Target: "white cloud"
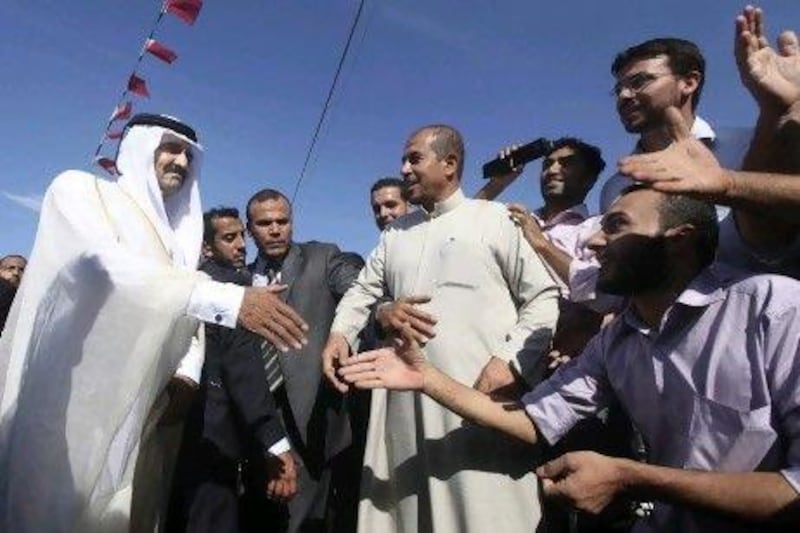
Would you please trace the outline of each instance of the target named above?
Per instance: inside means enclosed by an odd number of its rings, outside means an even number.
[[[18,205],[38,213],[41,211],[41,205],[43,200],[43,196],[34,194],[28,195],[20,195],[11,193],[7,191],[2,191],[3,196],[12,202]]]

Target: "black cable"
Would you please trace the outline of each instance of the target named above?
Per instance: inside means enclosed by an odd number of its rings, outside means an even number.
[[[291,198],[293,205],[302,181],[304,177],[326,115],[344,63],[346,59],[354,34],[362,13],[365,2],[365,0],[361,0],[348,35],[346,43],[338,64],[337,68],[321,113],[313,134],[300,174],[296,182],[294,190]]]

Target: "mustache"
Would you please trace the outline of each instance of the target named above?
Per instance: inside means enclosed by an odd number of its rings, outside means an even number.
[[[164,167],[164,171],[166,172],[179,174],[183,180],[188,176],[188,169],[184,167],[174,163],[170,163]]]

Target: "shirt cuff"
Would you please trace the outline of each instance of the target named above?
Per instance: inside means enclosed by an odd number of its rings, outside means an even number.
[[[186,314],[202,321],[235,329],[244,293],[245,287],[229,283],[223,283],[207,280],[198,282],[191,294],[187,308]]]
[[[544,436],[549,444],[553,445],[565,435],[580,419],[571,408],[566,401],[545,382],[521,398],[527,414],[533,421],[539,433]]]
[[[177,369],[175,375],[190,379],[196,384],[199,384],[201,380],[202,369],[204,364],[205,354],[197,335],[192,337],[191,344],[187,352],[180,361]]]
[[[267,449],[269,453],[276,456],[287,452],[291,450],[291,446],[288,438],[285,437],[280,440]]]

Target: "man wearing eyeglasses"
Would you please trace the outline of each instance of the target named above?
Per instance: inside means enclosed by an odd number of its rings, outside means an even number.
[[[716,154],[737,167],[746,147],[745,143],[727,143],[718,143],[716,134],[709,124],[696,114],[705,79],[705,60],[697,46],[689,41],[676,38],[660,38],[649,40],[629,48],[617,55],[610,70],[617,80],[610,93],[615,99],[620,121],[627,132],[639,134],[634,153],[661,151],[672,142],[665,124],[665,110],[672,105],[679,110],[685,123],[690,125],[692,135],[701,140],[715,152],[722,148],[727,154]],[[632,184],[632,179],[617,173],[604,184],[600,199],[601,212],[605,212],[624,188]]]

